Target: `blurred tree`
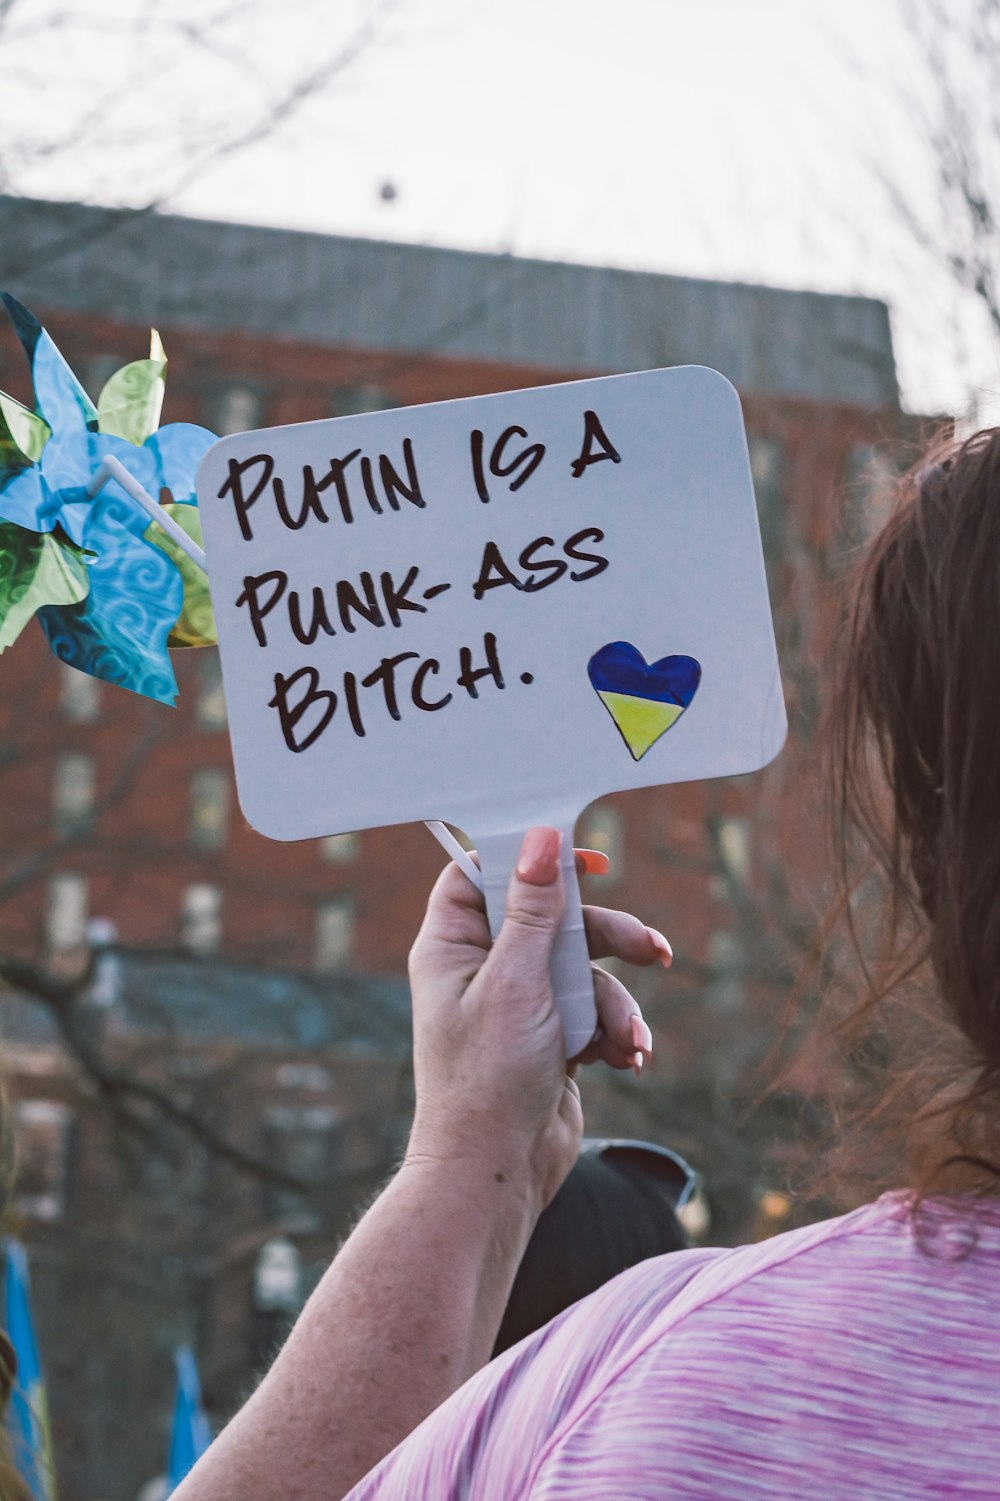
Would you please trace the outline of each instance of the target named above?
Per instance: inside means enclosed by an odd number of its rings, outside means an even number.
[[[386,1176],[402,1148],[412,1104],[406,1003],[363,981],[288,975],[186,955],[106,949],[70,978],[46,963],[0,958],[2,1025],[11,1068],[10,1095],[20,1162],[6,1218],[32,1245],[41,1342],[46,1352],[61,1495],[72,1501],[95,1495],[133,1495],[163,1450],[170,1411],[170,1349],[182,1340],[197,1346],[209,1412],[218,1426],[267,1364],[361,1203]]]
[[[927,270],[954,289],[952,331],[961,363],[968,373],[973,420],[978,403],[977,387],[998,394],[997,362],[1000,351],[1000,19],[1000,0],[897,0],[915,53],[915,69],[900,99],[908,129],[907,147],[921,154],[926,192],[913,189],[914,173],[901,171],[899,157],[873,158],[873,168],[897,220],[905,227]],[[983,348],[991,353],[990,368],[981,367]]]
[[[0,0],[0,52],[5,70],[0,112],[0,191],[15,195],[64,197],[68,161],[79,198],[147,213],[163,207],[222,163],[266,139],[288,131],[307,107],[334,92],[384,37],[389,21],[405,0],[365,0],[335,9],[319,0],[288,0],[279,9],[263,0],[123,0],[93,0],[89,5],[68,7],[55,0]]]

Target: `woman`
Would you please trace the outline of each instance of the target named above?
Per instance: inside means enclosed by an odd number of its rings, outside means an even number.
[[[364,1466],[424,1412],[431,1415],[351,1493],[354,1498],[683,1498],[995,1498],[1000,1492],[1000,596],[1000,431],[972,438],[902,487],[898,509],[865,564],[853,605],[839,706],[839,779],[842,796],[888,878],[890,951],[874,975],[878,994],[915,968],[917,940],[926,940],[941,1009],[950,1026],[947,1074],[927,1086],[913,1125],[910,1183],[853,1213],[743,1249],[682,1251],[635,1267],[481,1370],[439,1407],[436,1403],[486,1360],[514,1268],[532,1223],[572,1163],[581,1130],[578,1096],[562,1070],[546,967],[561,900],[555,831],[531,831],[512,885],[508,922],[488,955],[485,921],[471,890],[452,869],[438,882],[412,959],[418,1107],[406,1164],[344,1248],[265,1381],[179,1492],[180,1501],[341,1496]],[[632,1001],[613,981],[598,982],[607,1057],[620,1065],[646,1041]],[[657,945],[624,916],[596,913],[589,926],[596,950],[650,963]]]

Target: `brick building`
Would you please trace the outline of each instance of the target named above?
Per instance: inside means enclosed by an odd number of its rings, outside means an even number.
[[[92,394],[118,365],[143,356],[150,325],[158,327],[169,357],[164,421],[200,421],[218,433],[666,365],[711,364],[733,379],[743,400],[789,708],[790,745],[774,765],[756,777],[620,794],[586,810],[579,837],[610,852],[612,874],[591,882],[591,899],[630,909],[668,932],[678,957],[670,981],[643,973],[635,984],[657,1038],[657,1062],[642,1084],[616,1077],[587,1080],[584,1097],[592,1130],[669,1141],[706,1173],[720,1240],[766,1231],[789,1148],[780,1111],[737,1125],[754,1070],[769,1047],[794,961],[791,941],[822,902],[822,870],[810,757],[834,597],[829,582],[868,524],[877,475],[910,425],[899,413],[887,310],[876,301],[0,198],[0,282],[38,313]],[[321,1179],[335,1150],[341,1186],[383,1165],[402,1131],[409,1099],[399,1084],[401,974],[441,852],[420,825],[297,844],[269,843],[246,826],[236,804],[215,651],[174,653],[181,697],[173,710],[62,669],[32,627],[1,661],[0,951],[42,962],[51,974],[73,976],[95,940],[132,969],[131,1002],[100,1025],[115,1057],[144,1058],[166,1088],[206,1087],[222,1130],[305,1159]],[[148,1225],[148,1186],[130,1200],[91,1086],[66,1064],[50,1026],[33,1033],[33,1008],[15,1007],[7,1021],[24,1141],[38,1143],[20,1208],[43,1269],[42,1315],[52,1341],[104,1245],[124,1244],[125,1282],[143,1262],[179,1269],[202,1251]],[[221,1412],[252,1365],[251,1263],[277,1227],[305,1260],[320,1259],[347,1210],[343,1194],[307,1227],[294,1204],[265,1204],[244,1187],[183,1187],[194,1160],[185,1148],[164,1202],[226,1213],[238,1273],[195,1314],[190,1290],[146,1311],[156,1328],[142,1344],[141,1290],[132,1301],[135,1391],[165,1390],[142,1364],[180,1335],[195,1339]],[[294,1016],[327,1016],[319,1030],[280,1035],[239,997],[261,988]],[[356,1032],[344,1043],[325,1008],[351,1007],[360,995],[372,1018],[367,1061],[359,1065]],[[28,398],[21,353],[12,335],[0,340],[0,389]],[[118,1500],[106,1470],[81,1436],[81,1474]],[[61,1381],[68,1392],[80,1351],[66,1346]],[[372,1138],[371,1102],[390,1125]]]
[[[77,206],[0,200],[0,282],[41,314],[69,361],[94,392],[119,364],[142,356],[150,324],[159,327],[169,358],[165,421],[191,420],[223,432],[670,364],[704,363],[724,371],[741,390],[778,615],[788,615],[791,595],[807,572],[839,523],[830,499],[843,480],[865,467],[875,446],[895,431],[897,395],[886,308],[877,302],[147,215],[137,217]],[[245,827],[235,802],[215,652],[175,653],[181,696],[172,710],[59,669],[33,631],[0,664],[0,705],[7,745],[3,840],[18,872],[17,901],[0,904],[0,937],[30,950],[79,942],[88,916],[109,918],[128,945],[180,945],[273,963],[399,973],[439,854],[419,826],[299,846],[269,843]],[[600,811],[598,836],[615,842],[618,857],[608,893],[651,914],[674,909],[655,852],[666,795],[635,793]],[[11,336],[0,341],[0,388],[26,397],[22,353]],[[703,957],[716,926],[708,907],[685,921],[686,941]],[[690,822],[700,825],[715,794],[692,792]]]

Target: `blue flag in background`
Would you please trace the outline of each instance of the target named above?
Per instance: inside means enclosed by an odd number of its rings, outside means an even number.
[[[187,1346],[181,1346],[176,1350],[177,1388],[167,1468],[168,1494],[176,1488],[211,1442],[211,1432],[201,1404],[200,1386],[194,1354]]]
[[[13,1459],[36,1501],[55,1501],[55,1484],[45,1386],[42,1376],[30,1307],[30,1289],[27,1259],[24,1248],[16,1240],[7,1239],[5,1246],[4,1326],[16,1353],[18,1367],[17,1378],[9,1409]]]

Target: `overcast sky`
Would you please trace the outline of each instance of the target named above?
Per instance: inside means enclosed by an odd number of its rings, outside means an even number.
[[[370,39],[328,85],[261,141],[194,169],[223,140],[233,140],[298,78],[305,78],[354,41],[373,5],[365,0],[234,0],[225,21],[195,39],[185,25],[223,9],[215,0],[97,0],[54,27],[50,0],[22,0],[0,41],[9,85],[0,100],[8,190],[117,203],[163,198],[165,206],[188,213],[623,266],[876,295],[890,300],[904,397],[923,410],[960,405],[971,383],[990,393],[1000,386],[995,352],[980,320],[915,248],[888,208],[880,171],[918,204],[933,197],[926,145],[911,113],[927,84],[897,0],[718,0],[701,4],[664,0],[384,0]],[[955,17],[971,0],[953,0]]]

